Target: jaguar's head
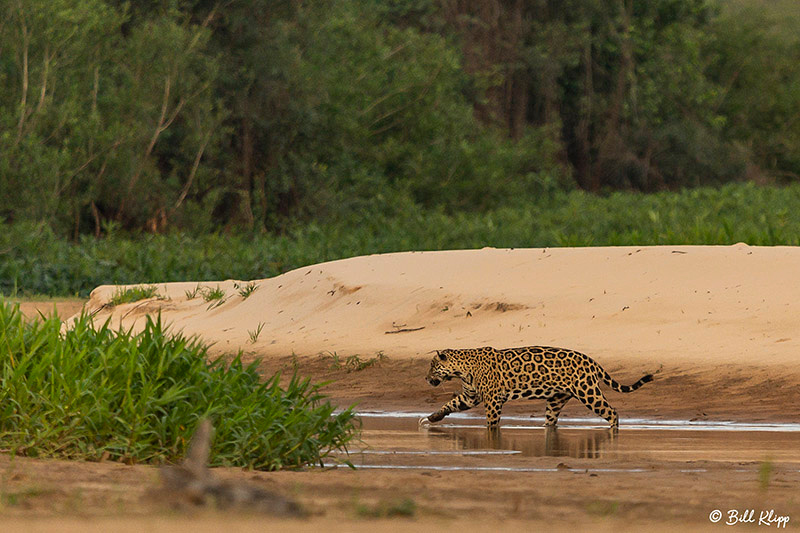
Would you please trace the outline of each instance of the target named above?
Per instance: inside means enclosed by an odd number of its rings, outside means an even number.
[[[431,359],[431,366],[426,378],[429,384],[434,387],[439,385],[444,381],[452,380],[455,377],[464,378],[465,373],[461,363],[461,359],[455,350],[446,349],[436,351],[436,355]]]

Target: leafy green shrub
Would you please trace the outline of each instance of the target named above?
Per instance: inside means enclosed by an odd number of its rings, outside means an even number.
[[[96,328],[86,314],[80,317],[64,334],[58,317],[26,322],[18,308],[0,300],[0,370],[3,379],[0,389],[0,448],[16,454],[96,460],[103,458],[127,462],[152,462],[175,461],[184,455],[190,437],[201,418],[209,417],[217,428],[210,459],[211,465],[233,465],[267,470],[318,462],[332,450],[344,450],[356,432],[351,408],[334,415],[334,407],[319,393],[319,386],[293,375],[285,391],[279,385],[279,374],[262,383],[256,369],[258,362],[245,365],[240,359],[208,361],[204,345],[179,335],[167,334],[160,319],[149,319],[141,333],[111,330],[108,323]]]

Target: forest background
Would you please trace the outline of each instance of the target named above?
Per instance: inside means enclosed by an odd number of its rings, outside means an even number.
[[[266,277],[309,263],[361,254],[416,249],[643,244],[800,244],[800,4],[792,0],[488,0],[474,3],[464,0],[142,0],[0,0],[0,293],[83,294],[100,284]]]

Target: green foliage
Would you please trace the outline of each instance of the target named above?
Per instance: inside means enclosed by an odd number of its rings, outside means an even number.
[[[245,157],[228,165],[228,174],[252,173],[252,187],[232,200],[247,226],[284,228],[290,220],[324,219],[344,213],[368,209],[398,210],[411,203],[488,206],[513,198],[521,191],[534,196],[556,186],[553,156],[541,142],[512,143],[491,131],[483,131],[473,116],[471,103],[463,94],[469,81],[462,69],[458,50],[442,36],[385,23],[380,7],[370,2],[317,2],[312,9],[298,5],[275,17],[265,17],[261,28],[242,21],[256,12],[271,13],[276,7],[254,0],[233,6],[220,23],[221,29],[233,25],[243,33],[216,43],[223,54],[236,57],[227,74],[234,80],[245,72],[246,81],[231,89],[232,125],[253,134],[242,141],[262,147],[257,153],[244,145]],[[264,63],[265,48],[273,61]],[[272,110],[269,117],[263,116],[263,108]],[[253,91],[251,87],[265,87],[268,91]]]
[[[784,187],[761,187],[750,184],[730,184],[717,189],[701,188],[650,194],[615,192],[603,198],[579,191],[560,195],[551,202],[501,208],[480,213],[465,211],[452,213],[411,207],[397,214],[368,213],[325,224],[298,225],[285,235],[245,234],[190,236],[185,234],[151,235],[137,238],[114,235],[105,239],[83,238],[74,244],[59,238],[45,225],[18,224],[1,226],[0,241],[0,293],[9,294],[87,295],[94,287],[104,284],[148,284],[176,281],[220,279],[262,279],[310,264],[360,255],[410,250],[431,250],[494,247],[523,247],[695,244],[799,245],[800,239],[800,184]],[[187,297],[202,294],[204,299],[213,288],[203,287],[187,292]]]
[[[110,302],[114,306],[150,298],[157,296],[158,287],[150,285],[152,286],[140,286],[124,289],[117,289],[113,295]]]
[[[96,328],[85,314],[62,334],[59,318],[25,321],[19,309],[0,300],[0,369],[3,386],[0,391],[0,447],[18,455],[155,463],[178,460],[185,454],[188,441],[199,421],[209,416],[216,428],[210,459],[211,465],[231,465],[268,470],[317,463],[332,450],[344,450],[355,434],[354,413],[349,409],[337,413],[309,380],[293,376],[284,391],[279,385],[279,374],[262,383],[256,369],[258,361],[245,365],[238,356],[227,362],[221,359],[209,363],[205,346],[196,341],[166,333],[160,320],[149,319],[141,333],[111,330],[108,323]]]
[[[800,177],[800,122],[797,118],[800,98],[800,35],[797,31],[800,20],[800,4],[789,0],[734,0],[723,4],[720,15],[711,26],[705,52],[706,56],[712,59],[708,75],[721,87],[711,105],[726,119],[723,135],[748,150],[752,166],[747,177],[762,180],[773,176],[782,182],[795,181]]]
[[[1,3],[0,46],[0,140],[0,217],[45,221],[65,235],[101,230],[102,221],[113,220],[131,227],[158,227],[168,210],[178,207],[182,183],[193,181],[193,161],[215,135],[220,115],[210,94],[210,84],[215,78],[216,60],[203,50],[210,34],[203,27],[183,24],[170,15],[132,24],[125,10],[102,0],[25,0]]]
[[[649,191],[718,184],[745,179],[786,184],[800,177],[800,60],[800,4],[791,0],[656,0],[649,2],[603,2],[599,0],[542,0],[535,2],[444,3],[431,0],[323,0],[313,3],[266,0],[242,0],[224,5],[196,0],[181,2],[121,2],[114,0],[17,0],[0,6],[0,221],[46,223],[58,236],[109,236],[120,229],[161,233],[173,230],[198,234],[224,230],[287,232],[301,224],[331,225],[357,211],[402,217],[421,208],[451,215],[466,209],[484,214],[503,207],[548,202],[575,185],[594,192],[632,188]]]

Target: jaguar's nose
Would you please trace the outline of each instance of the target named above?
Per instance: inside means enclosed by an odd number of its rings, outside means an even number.
[[[439,385],[440,385],[441,381],[440,379],[433,377],[427,377],[426,379],[430,385],[435,387]]]

